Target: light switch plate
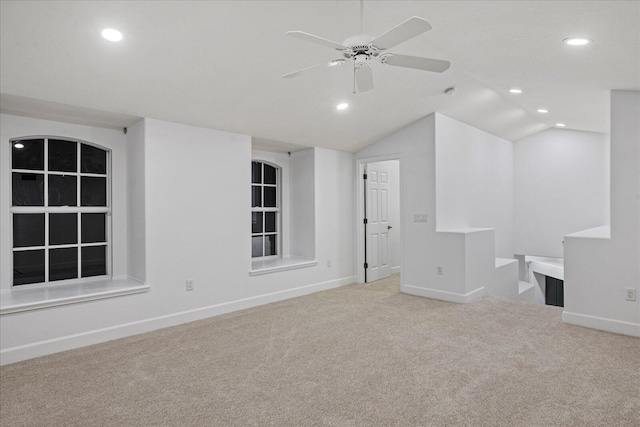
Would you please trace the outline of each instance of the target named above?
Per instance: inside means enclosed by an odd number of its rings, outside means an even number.
[[[427,214],[414,214],[413,217],[413,222],[428,222],[427,220],[428,216]]]

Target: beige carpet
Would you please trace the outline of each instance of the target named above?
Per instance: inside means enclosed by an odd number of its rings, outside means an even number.
[[[354,285],[158,331],[2,367],[0,371],[0,425],[5,426],[142,426],[146,425],[197,426],[297,426],[316,425],[339,426],[585,426],[640,426],[640,339],[562,324],[560,308],[491,299],[464,306],[400,294],[397,275],[390,279],[366,285]]]

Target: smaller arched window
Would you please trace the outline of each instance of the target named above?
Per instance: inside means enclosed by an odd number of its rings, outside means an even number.
[[[48,137],[32,137],[11,140],[12,148],[12,204],[11,208],[12,226],[12,286],[63,283],[90,277],[106,276],[110,274],[109,191],[109,151],[85,142],[71,139]]]
[[[280,255],[280,168],[269,163],[258,161],[252,161],[252,186],[251,191],[252,205],[252,231],[251,238],[252,258],[276,257]]]

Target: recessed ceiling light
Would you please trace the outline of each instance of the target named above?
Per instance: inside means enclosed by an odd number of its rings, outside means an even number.
[[[564,127],[567,125],[563,123],[556,123],[556,126],[559,127]]]
[[[456,87],[449,87],[443,92],[447,95],[450,96],[455,94],[456,92]]]
[[[511,93],[516,94],[521,94],[522,92],[522,90],[517,88],[512,88],[508,91]]]
[[[548,113],[548,110],[544,109],[539,109],[536,111],[543,114]]]
[[[329,63],[329,67],[333,67],[341,65],[344,61],[345,60],[340,59],[338,60],[334,60]]]
[[[14,146],[15,148],[20,149],[24,148],[24,144],[17,142],[19,143],[15,143]]]
[[[339,110],[343,110],[347,108],[348,108],[349,104],[347,103],[341,103],[336,106],[336,108]]]
[[[121,32],[117,30],[113,29],[106,29],[102,31],[102,36],[106,39],[110,41],[115,42],[122,40],[123,36]]]
[[[590,43],[590,40],[585,38],[567,38],[562,41],[566,44],[573,46],[581,46],[586,45]]]

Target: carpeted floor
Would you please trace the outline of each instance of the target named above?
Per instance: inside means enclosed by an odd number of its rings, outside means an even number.
[[[5,426],[134,426],[157,425],[186,426],[297,426],[316,425],[339,426],[640,426],[640,339],[562,324],[560,308],[493,299],[462,305],[399,294],[398,275],[376,283],[349,286],[153,332],[0,367],[0,425]]]

